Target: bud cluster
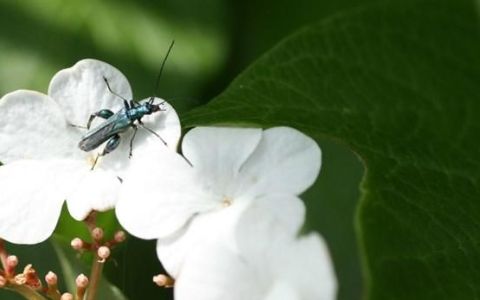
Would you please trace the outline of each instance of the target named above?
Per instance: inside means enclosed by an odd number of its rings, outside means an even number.
[[[6,250],[4,242],[0,238],[0,288],[7,288],[14,291],[17,290],[23,294],[32,295],[32,299],[41,299],[44,295],[50,299],[63,300],[84,299],[90,282],[89,278],[83,274],[78,275],[75,282],[76,289],[74,294],[68,293],[61,293],[58,288],[58,275],[51,271],[46,274],[44,278],[46,285],[44,286],[32,264],[28,264],[24,267],[22,272],[17,272],[17,268],[19,264],[19,260],[17,256],[8,254]],[[104,241],[104,232],[102,228],[94,226],[89,226],[92,242],[87,242],[77,237],[71,240],[71,245],[74,250],[81,252],[89,251],[95,254],[96,259],[95,263],[102,265],[111,256],[111,249],[127,239],[125,232],[120,230],[115,233],[112,239]],[[98,279],[96,275],[92,274],[93,281]]]
[[[104,241],[104,232],[102,228],[98,227],[92,227],[91,232],[92,242],[85,241],[78,237],[74,238],[70,243],[72,248],[77,251],[81,253],[86,252],[90,252],[95,253],[96,257],[100,262],[104,263],[109,257],[113,248],[124,241],[125,241],[126,237],[125,232],[120,230],[115,233],[113,238],[107,241]]]

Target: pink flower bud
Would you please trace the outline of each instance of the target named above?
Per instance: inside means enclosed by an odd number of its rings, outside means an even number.
[[[57,284],[58,280],[57,275],[51,271],[50,271],[46,274],[45,279],[46,283],[50,286],[53,286]]]
[[[83,274],[80,274],[76,279],[76,284],[77,288],[83,288],[83,289],[87,287],[89,283],[89,281],[87,277]]]
[[[124,231],[120,230],[115,233],[114,238],[115,242],[120,243],[124,241],[125,241],[126,237],[126,233]]]
[[[104,233],[103,229],[97,227],[93,229],[91,233],[93,239],[97,241],[99,241],[103,239],[104,235]]]
[[[9,255],[6,260],[6,264],[9,269],[13,269],[17,266],[19,261],[18,260],[17,256],[13,255]]]
[[[169,287],[173,287],[174,283],[174,279],[168,276],[163,274],[160,274],[153,277],[153,282],[159,286],[168,288]]]
[[[110,256],[111,252],[109,248],[105,246],[101,246],[97,251],[97,254],[99,258],[103,261],[104,261]]]
[[[60,300],[72,300],[74,299],[72,294],[68,293],[65,293],[61,295]]]
[[[84,244],[84,242],[79,238],[74,238],[71,242],[71,247],[75,250],[81,250],[83,248]]]

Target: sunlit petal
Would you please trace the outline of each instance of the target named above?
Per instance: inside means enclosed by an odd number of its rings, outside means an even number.
[[[191,166],[179,155],[166,149],[147,156],[135,156],[132,160],[132,165],[127,178],[125,178],[116,208],[116,214],[121,224],[131,233],[141,238],[149,239],[163,237],[173,234],[188,222],[190,218],[199,213],[212,210],[220,206],[220,202],[213,199],[198,186],[192,183],[197,180]]]
[[[78,220],[82,220],[86,218],[91,211],[105,211],[114,208],[118,198],[118,194],[121,184],[117,176],[112,172],[100,170],[91,171],[90,169],[82,171],[81,176],[71,190],[68,191],[67,200],[68,209],[72,217]]]
[[[121,98],[109,92],[106,84],[104,78],[108,79],[111,89],[122,97],[128,100],[132,100],[132,94],[130,86],[124,75],[118,70],[112,66],[104,62],[92,59],[85,59],[76,63],[73,67],[62,70],[55,74],[50,83],[48,93],[60,106],[65,115],[66,119],[72,124],[81,126],[85,126],[91,114],[102,109],[109,109],[115,112],[124,106]]]
[[[77,145],[80,135],[75,129],[68,126],[62,112],[56,103],[49,97],[43,94],[37,92],[24,90],[18,90],[4,96],[0,101],[0,161],[7,163],[17,160],[24,159],[78,158],[82,157],[83,154],[78,151]]]
[[[20,160],[0,167],[0,184],[1,188],[0,199],[0,237],[13,243],[30,244],[38,243],[48,238],[52,233],[55,227],[68,190],[72,188],[79,176],[77,163],[64,160],[59,161],[49,160],[42,161]]]
[[[191,163],[202,182],[204,188],[221,197],[223,196],[232,197],[237,195],[232,194],[241,167],[257,146],[261,138],[262,134],[261,129],[245,128],[198,127],[188,132],[185,136],[182,145],[182,151],[185,156]]]
[[[262,138],[255,150],[242,167],[241,172],[241,184],[239,187],[243,193],[251,193],[254,195],[258,195],[271,192],[278,193],[289,193],[297,196],[313,184],[319,173],[321,164],[321,153],[320,149],[314,140],[302,133],[292,128],[286,127],[274,127],[263,132]]]

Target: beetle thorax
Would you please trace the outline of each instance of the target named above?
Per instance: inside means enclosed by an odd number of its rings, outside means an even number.
[[[139,105],[139,106],[129,109],[128,114],[129,118],[132,119],[138,119],[144,116],[144,115],[151,114],[151,110],[147,107],[144,105]]]

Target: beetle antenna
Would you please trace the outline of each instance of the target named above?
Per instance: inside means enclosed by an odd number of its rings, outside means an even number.
[[[153,95],[151,98],[152,104],[153,102],[153,100],[156,96],[156,92],[158,91],[160,80],[164,66],[172,48],[173,48],[174,44],[175,41],[173,39],[164,58],[161,65],[160,70],[157,77],[154,91]]]
[[[103,77],[104,81],[106,84],[109,91],[109,92],[125,101],[127,101],[127,102],[129,101],[117,93],[112,90],[106,77],[104,75]]]

